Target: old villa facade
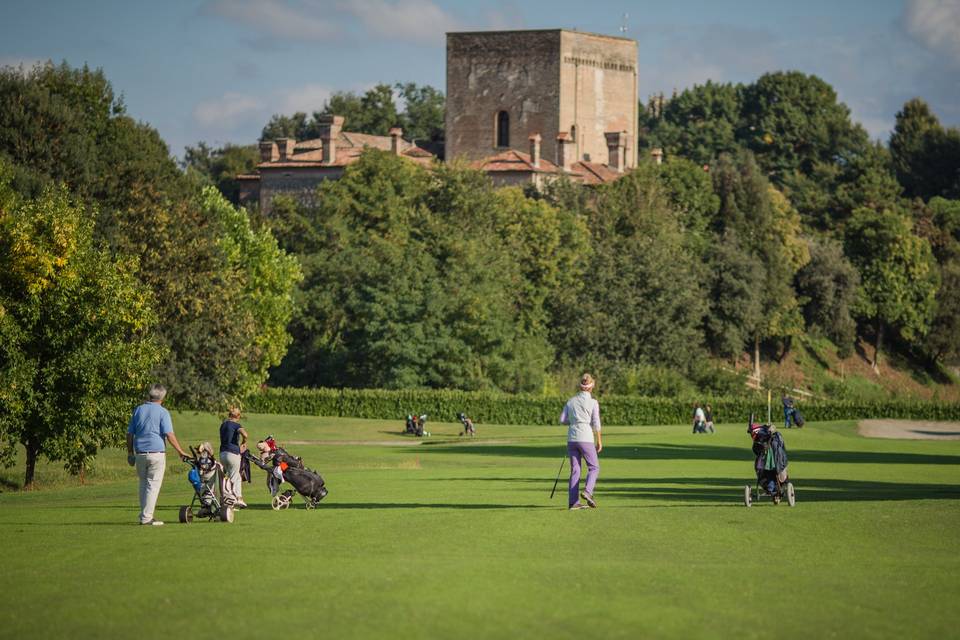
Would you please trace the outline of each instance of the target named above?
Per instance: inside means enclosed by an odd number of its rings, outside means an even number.
[[[541,30],[447,33],[447,55],[445,137],[445,161],[463,161],[487,173],[496,185],[531,184],[538,186],[562,176],[591,185],[613,180],[637,165],[638,87],[636,42],[630,39],[559,29]],[[261,210],[269,213],[272,197],[283,192],[309,203],[322,180],[339,178],[365,147],[379,148],[428,166],[437,158],[403,138],[401,129],[391,129],[389,137],[343,132],[343,117],[329,115],[322,123],[320,139],[303,141],[284,139],[260,142],[261,161],[255,174],[239,176],[242,202],[259,202]]]

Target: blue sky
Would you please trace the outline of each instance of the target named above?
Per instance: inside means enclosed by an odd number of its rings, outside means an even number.
[[[626,14],[627,35],[639,42],[640,99],[707,81],[752,82],[764,72],[789,69],[815,74],[829,82],[872,136],[886,140],[898,109],[911,97],[924,97],[945,125],[960,126],[960,0],[626,0],[622,1],[512,0],[469,2],[454,0],[262,0],[78,1],[4,0],[0,12],[0,65],[32,64],[45,59],[103,68],[117,92],[123,94],[129,114],[156,127],[175,153],[181,156],[184,146],[202,140],[213,144],[254,142],[271,114],[318,110],[333,90],[362,91],[379,82],[411,81],[445,89],[445,31],[566,27],[618,36]]]

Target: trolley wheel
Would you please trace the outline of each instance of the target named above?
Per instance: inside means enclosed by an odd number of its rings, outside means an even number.
[[[190,506],[181,506],[179,512],[179,522],[184,523],[191,523],[193,520],[193,514],[192,510]]]
[[[786,486],[788,503],[791,507],[795,506],[796,501],[795,494],[795,490],[793,484],[788,482]]]
[[[292,500],[289,498],[284,498],[282,502],[282,504],[281,508],[284,509],[288,509]]]
[[[227,506],[223,506],[220,512],[220,518],[222,522],[232,523],[234,520],[234,508]]]
[[[753,502],[752,497],[752,489],[748,484],[744,489],[744,503],[746,507],[751,507]]]
[[[283,501],[281,496],[277,495],[272,498],[271,505],[273,510],[280,510],[283,506]]]

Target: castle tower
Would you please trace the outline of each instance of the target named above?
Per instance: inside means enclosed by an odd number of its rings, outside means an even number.
[[[637,125],[637,43],[630,39],[557,29],[551,30],[447,33],[446,159],[477,160],[510,149],[528,152],[530,136],[539,134],[542,141],[541,155],[553,161],[557,158],[558,135],[563,142],[566,163],[580,161],[611,164],[607,133],[625,133],[620,170],[636,167]]]

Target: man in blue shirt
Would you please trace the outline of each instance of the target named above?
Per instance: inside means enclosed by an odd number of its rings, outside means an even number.
[[[127,443],[128,463],[136,468],[139,479],[139,495],[141,510],[139,518],[141,525],[163,525],[162,521],[153,519],[153,515],[165,472],[165,438],[176,449],[180,456],[188,457],[174,435],[170,413],[162,406],[166,393],[165,386],[155,383],[149,388],[148,402],[142,404],[135,409],[128,425],[127,434]]]

